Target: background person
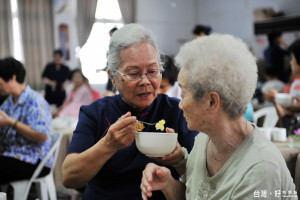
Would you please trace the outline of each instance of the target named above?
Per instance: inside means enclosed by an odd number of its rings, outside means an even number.
[[[75,69],[71,71],[71,82],[73,86],[73,87],[70,92],[67,96],[63,104],[60,109],[58,109],[54,115],[54,116],[65,117],[71,117],[76,121],[78,120],[79,110],[80,110],[80,106],[85,105],[87,105],[93,102],[94,98],[91,89],[88,85],[86,77],[83,75],[80,69]]]
[[[106,91],[104,96],[111,96],[115,94],[116,92],[116,87],[115,89],[110,78],[109,77],[106,85]],[[113,33],[119,29],[117,27],[113,27],[115,28],[112,28],[109,32],[110,37],[112,37]],[[108,51],[106,57],[108,60],[109,53]],[[107,69],[108,68],[104,69],[107,70]]]
[[[138,24],[130,24],[123,27],[114,33],[110,41],[108,71],[113,83],[120,94],[102,98],[87,106],[81,106],[78,123],[68,150],[69,154],[65,158],[62,168],[63,176],[63,184],[67,187],[77,188],[87,185],[82,199],[140,199],[140,181],[142,177],[142,172],[148,162],[153,162],[166,165],[171,169],[173,177],[178,178],[178,174],[172,165],[179,165],[184,162],[185,152],[180,146],[186,147],[189,152],[192,148],[196,132],[188,131],[185,118],[178,106],[180,100],[158,93],[161,77],[162,67],[160,63],[159,53],[151,32]],[[150,158],[139,152],[134,142],[137,120],[155,123],[163,119],[166,121],[165,127],[171,127],[178,135],[178,144],[174,151],[169,155],[162,158]],[[145,126],[142,132],[158,132],[154,126]],[[153,194],[153,199],[165,199],[160,191]],[[170,128],[164,131],[171,132]]]
[[[40,162],[47,154],[51,146],[51,138],[47,136],[51,131],[51,124],[52,120],[49,105],[41,95],[33,90],[24,82],[26,72],[23,64],[13,58],[9,57],[0,60],[0,95],[9,95],[0,107],[0,180],[0,184],[6,184],[12,181],[25,179],[29,179]],[[40,176],[43,176],[49,173],[52,161],[51,158],[47,163],[45,168],[41,172]]]
[[[186,166],[180,167],[186,169],[181,182],[171,177],[168,168],[149,163],[144,171],[141,185],[143,200],[151,196],[153,190],[161,190],[167,199],[189,199],[253,199],[256,191],[266,190],[267,199],[275,199],[275,190],[290,191],[295,195],[295,187],[289,171],[281,153],[276,146],[263,136],[258,128],[243,118],[247,104],[251,99],[256,88],[257,76],[256,60],[242,41],[229,35],[215,34],[197,39],[183,46],[176,57],[176,61],[182,67],[179,73],[178,82],[182,90],[182,99],[179,105],[187,119],[188,129],[201,131],[196,138],[194,146],[188,158]],[[297,196],[288,199],[297,199]]]
[[[42,74],[43,82],[45,85],[45,98],[48,102],[50,104],[55,104],[59,108],[62,104],[66,96],[65,87],[66,87],[65,82],[69,79],[70,75],[70,72],[69,67],[63,64],[63,52],[59,49],[53,51],[53,62],[48,63],[44,69],[44,70]]]
[[[196,25],[192,31],[193,35],[195,39],[199,37],[201,37],[209,35],[211,31],[211,27],[198,24],[199,25]]]
[[[162,73],[162,79],[160,85],[159,91],[160,93],[168,95],[170,97],[175,97],[181,99],[181,90],[177,82],[177,78],[179,70],[179,69],[174,63],[174,62],[173,58],[167,55],[163,55],[162,53],[161,57],[162,63],[163,61],[163,67],[164,69]]]
[[[289,50],[291,57],[290,66],[291,64],[292,73],[294,78],[290,88],[290,93],[291,95],[300,97],[300,39],[298,39],[290,45]],[[267,100],[268,100],[274,103],[274,105],[280,118],[282,118],[287,115],[293,115],[294,113],[289,111],[289,109],[285,109],[285,107],[283,107],[276,103],[275,98],[276,93],[277,95],[277,91],[273,89],[268,92],[266,96]]]
[[[288,78],[290,73],[290,71],[286,71],[285,66],[285,58],[288,54],[288,53],[285,49],[280,46],[286,47],[287,49],[288,45],[284,40],[281,32],[274,32],[267,35],[268,39],[269,45],[264,51],[264,58],[267,63],[268,67],[272,67],[276,72],[276,77],[277,75],[278,79],[284,82],[288,82]]]

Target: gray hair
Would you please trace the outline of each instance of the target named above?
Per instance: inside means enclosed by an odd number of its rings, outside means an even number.
[[[115,71],[119,69],[118,68],[121,62],[120,55],[122,51],[128,47],[146,42],[152,45],[156,49],[157,53],[158,62],[161,67],[162,67],[162,63],[161,63],[158,49],[155,40],[153,33],[148,29],[138,24],[128,24],[118,30],[114,32],[111,38],[109,47],[108,66],[108,72],[109,70],[114,77],[118,73]]]
[[[199,38],[192,41],[184,45],[180,50],[175,59],[178,65],[189,73],[189,87],[193,93],[196,101],[200,101],[205,93],[212,91],[218,92],[225,112],[232,118],[236,118],[243,115],[245,113],[247,104],[251,100],[255,90],[257,81],[257,70],[256,59],[249,50],[246,44],[239,39],[230,35],[212,34],[212,35]]]

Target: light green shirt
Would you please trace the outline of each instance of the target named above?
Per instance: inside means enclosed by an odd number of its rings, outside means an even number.
[[[257,127],[252,131],[244,141],[226,162],[218,173],[211,177],[208,174],[206,166],[206,150],[209,137],[201,132],[196,138],[194,146],[187,162],[186,179],[186,200],[207,199],[213,199],[217,200],[224,199],[283,199],[298,199],[295,190],[295,186],[292,179],[283,156],[276,146],[269,141],[262,135]]]

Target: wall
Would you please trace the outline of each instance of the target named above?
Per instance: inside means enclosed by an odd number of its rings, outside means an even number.
[[[241,38],[250,46],[254,49],[254,54],[261,59],[263,50],[267,45],[267,40],[265,35],[261,35],[255,36],[254,33],[254,24],[253,26],[254,18],[254,9],[262,7],[272,7],[276,11],[284,11],[287,15],[291,15],[300,14],[300,0],[263,0],[265,1],[257,0],[232,0],[228,1],[216,0],[212,0],[208,1],[204,0],[199,0],[198,5],[198,17],[197,22],[201,24],[205,24],[209,25],[213,28],[213,32],[227,33],[232,34]],[[291,43],[295,38],[299,32],[291,32],[289,33],[284,33],[283,36],[287,43]]]
[[[192,39],[191,31],[197,19],[197,0],[150,0],[137,0],[136,12],[137,12],[136,18],[137,22],[149,28],[153,31],[157,38],[157,42],[160,49],[166,54],[171,55],[175,55],[178,51],[180,47],[183,43]]]

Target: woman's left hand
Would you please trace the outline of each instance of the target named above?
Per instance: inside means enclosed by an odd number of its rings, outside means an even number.
[[[180,162],[184,156],[185,152],[181,149],[181,145],[177,142],[176,146],[174,150],[171,154],[170,154],[163,157],[150,157],[154,160],[155,160],[160,163],[166,165],[174,165]],[[175,133],[174,129],[168,128],[166,128],[166,132],[169,133]]]

